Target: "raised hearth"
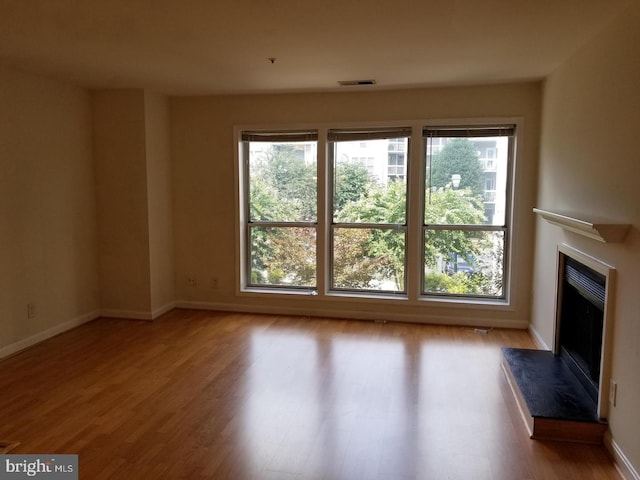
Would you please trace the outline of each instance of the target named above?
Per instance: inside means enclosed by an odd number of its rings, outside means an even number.
[[[599,419],[597,413],[597,406],[570,368],[566,365],[563,359],[549,351],[507,348],[503,348],[503,368],[529,431],[531,438],[536,439],[568,441],[597,444],[601,443],[607,424]]]

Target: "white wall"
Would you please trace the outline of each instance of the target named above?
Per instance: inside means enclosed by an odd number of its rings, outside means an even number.
[[[453,323],[527,327],[529,321],[534,219],[530,213],[534,205],[537,174],[540,86],[537,82],[479,87],[422,89],[398,91],[343,93],[192,97],[171,99],[172,135],[172,158],[174,165],[174,201],[176,296],[182,305],[225,309],[342,316],[362,318],[379,318]],[[511,308],[469,308],[390,301],[386,302],[286,295],[237,296],[236,233],[234,179],[234,126],[334,122],[408,121],[414,120],[471,118],[478,117],[520,117],[524,119],[517,180],[516,223],[513,230],[514,253],[513,304]],[[195,276],[196,287],[187,287],[187,276]],[[217,279],[217,288],[212,288],[212,279]]]
[[[89,96],[86,91],[39,77],[0,68],[0,203],[0,357],[29,345],[45,337],[97,316],[98,308],[98,288],[94,172],[91,157],[91,109]],[[35,317],[27,319],[27,303],[35,302]]]
[[[532,311],[532,326],[547,345],[552,346],[555,290],[556,249],[558,244],[564,242],[589,255],[600,259],[617,268],[617,289],[615,293],[612,378],[618,382],[618,405],[610,410],[610,432],[614,442],[638,471],[640,467],[640,415],[637,408],[640,403],[640,299],[638,291],[640,283],[640,148],[640,6],[636,3],[596,38],[548,78],[544,86],[538,204],[541,208],[564,210],[584,217],[596,216],[634,225],[625,242],[618,244],[604,244],[568,233],[541,220],[537,224],[536,249]]]

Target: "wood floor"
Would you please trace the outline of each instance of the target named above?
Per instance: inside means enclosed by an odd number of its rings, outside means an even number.
[[[604,480],[620,478],[602,447],[530,440],[502,374],[500,346],[534,347],[527,332],[495,329],[484,335],[468,328],[348,321],[177,310],[154,322],[100,319],[42,343],[0,363],[0,440],[21,442],[11,453],[79,453],[81,480],[113,479],[402,480],[420,479],[509,480]]]

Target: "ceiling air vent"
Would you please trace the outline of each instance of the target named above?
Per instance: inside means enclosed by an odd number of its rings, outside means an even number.
[[[369,80],[356,80],[338,81],[339,86],[362,86],[375,85],[376,81],[371,79]]]

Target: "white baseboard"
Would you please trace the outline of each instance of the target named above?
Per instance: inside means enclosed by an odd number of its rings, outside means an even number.
[[[66,322],[62,323],[43,331],[24,339],[1,348],[0,349],[0,358],[3,358],[18,352],[57,335],[100,317],[100,312],[94,311],[80,316]]]
[[[529,325],[527,321],[490,319],[465,316],[453,316],[414,314],[405,314],[385,312],[377,312],[346,310],[335,310],[315,308],[311,310],[307,308],[274,306],[221,303],[184,301],[179,301],[175,303],[175,308],[254,313],[292,315],[364,320],[395,321],[401,322],[478,327],[487,327],[521,329],[526,329]]]
[[[152,311],[151,314],[152,319],[155,319],[176,308],[176,303],[174,302],[170,302],[161,307],[158,308]]]
[[[114,309],[104,309],[100,311],[100,316],[103,317],[123,319],[142,320],[152,321],[152,313],[147,311],[120,310]]]
[[[528,329],[534,341],[537,345],[539,349],[550,351],[551,350],[546,343],[542,337],[532,325],[529,325]]]
[[[177,307],[175,302],[171,302],[152,311],[137,311],[129,310],[107,309],[100,310],[100,316],[114,318],[123,319],[144,320],[149,321],[153,320]]]
[[[638,472],[628,459],[624,453],[613,439],[609,430],[604,435],[604,445],[611,456],[618,471],[625,480],[640,480],[640,475]]]

